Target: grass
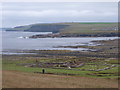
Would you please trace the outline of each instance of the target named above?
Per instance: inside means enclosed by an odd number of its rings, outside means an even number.
[[[42,70],[42,68],[29,67],[19,66],[15,64],[24,63],[35,63],[33,62],[37,59],[36,58],[31,60],[31,58],[26,57],[26,61],[24,58],[23,60],[20,58],[23,58],[19,56],[18,60],[16,60],[17,58],[14,60],[11,59],[15,57],[9,58],[9,57],[5,58],[4,56],[2,71],[3,69],[3,81],[2,86],[6,88],[118,88],[118,82],[117,80],[118,76],[114,74],[115,72],[117,75],[118,71],[118,69],[119,68],[115,67],[113,69],[96,72],[97,71],[81,71],[69,70],[59,69],[45,68],[45,72],[50,74],[41,74],[33,73],[36,72],[41,72]],[[94,64],[103,63],[104,61],[100,59],[97,60],[99,61],[93,62],[94,61],[86,63],[86,66],[81,68],[90,68],[90,64]],[[46,58],[42,58],[44,59],[39,59],[45,62],[50,60],[51,61],[55,60],[54,59]],[[69,74],[75,74],[71,76]],[[113,74],[109,74],[109,73],[114,73]],[[71,59],[73,60],[72,56]],[[102,74],[105,73],[107,74]],[[6,59],[8,58],[8,60]],[[49,73],[53,73],[51,74]],[[22,60],[19,60],[20,59]],[[59,75],[56,75],[57,74]]]
[[[29,73],[16,71],[10,71],[6,70],[8,71],[3,71],[3,80],[2,84],[3,88],[118,88],[118,85],[117,80],[102,79],[96,78],[81,77],[75,76],[70,76],[58,75],[42,74]]]
[[[97,66],[95,65],[89,65],[90,64],[96,64],[96,62],[94,63],[88,63],[88,65],[86,64],[87,65],[78,68],[74,68],[74,70],[59,69],[45,68],[45,72],[48,73],[59,74],[63,74],[67,75],[68,74],[80,76],[92,77],[105,78],[111,78],[113,77],[112,76],[115,77],[113,76],[115,75],[110,76],[108,76],[102,75],[103,76],[92,75],[92,74],[97,72],[98,74],[98,71],[81,71],[77,69],[96,69],[98,66],[96,67],[91,67],[93,66]],[[26,72],[34,73],[35,72],[42,72],[42,68],[32,67],[26,67],[18,65],[15,64],[24,63],[28,63],[28,62],[29,61],[29,64],[30,63],[34,63],[34,60],[30,60],[32,61],[27,60],[23,60],[25,61],[21,60],[17,61],[19,60],[14,61],[16,60],[11,61],[13,60],[10,61],[6,60],[3,61],[3,65],[2,69],[5,70],[12,70]],[[99,71],[100,73],[104,72],[105,73],[110,73],[108,72],[117,73],[118,71],[118,67],[115,67],[109,70]],[[99,65],[99,69],[103,68],[106,66],[101,66]],[[101,63],[102,62],[98,62],[97,64]],[[46,61],[45,59],[44,63]],[[116,78],[118,77],[117,75]]]
[[[77,69],[95,69],[96,70],[99,66],[99,69],[102,69],[106,67],[107,66],[100,65],[102,66],[94,65],[86,65],[82,67],[78,67]]]
[[[113,59],[111,60],[108,59],[106,62],[111,64],[115,64],[119,63],[118,60]]]
[[[117,23],[70,23],[66,25],[70,25],[71,26],[64,28],[66,29],[61,30],[62,33],[73,33],[86,34],[102,33],[107,33],[114,32],[118,32],[116,31],[111,29],[107,29],[110,28],[117,27]]]
[[[46,25],[47,28],[47,25],[68,25],[68,26],[63,28],[59,30],[58,31],[58,32],[63,33],[71,33],[74,34],[72,33],[77,34],[75,33],[80,34],[90,34],[103,33],[118,32],[112,29],[115,27],[117,27],[117,23],[111,23],[97,22],[93,23],[95,22],[92,22],[88,23],[90,22],[86,23],[88,22],[84,23],[78,23],[80,22],[76,23],[70,23],[72,22],[68,23],[70,22],[66,23],[59,23],[45,24],[35,24],[23,26],[18,26],[20,27],[9,29],[12,30],[28,30],[32,28],[33,26],[33,29],[35,25],[36,26]]]
[[[3,65],[3,70],[13,70],[25,72],[32,72],[30,73],[37,72],[42,72],[42,68],[36,68],[28,67],[18,66],[14,64],[6,64],[8,65]],[[71,70],[57,69],[45,68],[46,73],[50,73],[59,74],[77,74],[79,76],[90,76],[85,74],[90,73],[92,72],[87,71],[77,71]]]

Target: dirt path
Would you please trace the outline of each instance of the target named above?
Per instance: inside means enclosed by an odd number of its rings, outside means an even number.
[[[117,80],[100,79],[96,78],[81,77],[77,76],[69,76],[57,75],[41,74],[28,73],[15,71],[3,71],[3,77],[1,78],[3,78],[2,82],[3,80],[2,84],[4,88],[117,88],[118,86]]]

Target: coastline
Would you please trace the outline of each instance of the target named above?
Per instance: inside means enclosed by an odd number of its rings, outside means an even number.
[[[18,55],[23,54],[38,54],[36,52],[30,53],[28,52],[31,51],[56,51],[54,50],[63,51],[61,50],[66,51],[70,51],[73,52],[71,51],[75,52],[74,51],[78,52],[76,51],[81,52],[95,52],[99,51],[95,48],[94,47],[103,45],[104,41],[109,41],[117,39],[117,37],[114,37],[110,39],[106,39],[92,40],[91,41],[84,43],[78,43],[71,45],[66,45],[54,46],[50,48],[46,48],[45,50],[45,48],[41,49],[22,49],[24,50],[20,49],[12,49],[4,50],[3,49],[2,54],[11,54],[9,55],[16,54],[20,54]]]
[[[5,54],[6,55],[18,55],[16,54],[21,55],[27,55],[40,56],[38,55],[43,56],[41,55],[45,56],[47,55],[49,56],[53,56],[51,55],[55,56],[53,55],[57,56],[57,54],[61,56],[67,55],[70,56],[68,55],[75,56],[79,56],[79,54],[82,56],[94,57],[93,56],[99,57],[110,57],[114,56],[113,57],[117,56],[117,52],[116,52],[118,49],[118,39],[114,39],[112,40],[94,40],[88,43],[83,45],[69,46],[58,46],[58,48],[69,48],[67,49],[71,48],[75,49],[84,48],[81,50],[56,50],[58,49],[54,50],[48,50],[50,49],[46,50],[15,50],[9,54],[11,52],[7,52],[7,54]],[[105,54],[105,55],[103,54],[107,52],[104,50],[107,50],[108,56]],[[92,43],[94,44],[90,45],[92,44],[89,45],[89,43],[93,42]],[[111,53],[111,52],[115,54],[113,56]],[[104,52],[102,55],[101,52]],[[3,52],[3,56],[4,54]],[[109,45],[110,44],[112,45]],[[56,52],[58,53],[55,53]]]
[[[76,34],[72,33],[74,34],[70,33],[65,33],[67,34],[63,33],[56,33],[43,35],[40,34],[29,36],[29,38],[35,38],[33,39],[40,38],[58,38],[71,37],[117,37],[118,35],[118,33],[117,32],[113,32],[107,33],[109,32],[105,33],[99,33],[93,34],[95,33],[91,34],[81,34],[77,33],[79,34]]]

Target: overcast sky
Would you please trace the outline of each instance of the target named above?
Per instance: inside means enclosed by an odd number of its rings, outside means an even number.
[[[2,7],[2,20],[3,27],[13,27],[21,25],[26,25],[36,23],[47,23],[64,22],[117,22],[118,10],[117,1],[116,3],[114,2],[94,2],[78,2],[74,3],[66,2],[67,3],[63,2],[48,2],[44,3],[40,2],[36,3],[38,2],[25,2],[5,2],[7,3],[2,3],[2,6],[1,5],[0,7]]]

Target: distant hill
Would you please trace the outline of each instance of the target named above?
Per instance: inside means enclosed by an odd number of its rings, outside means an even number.
[[[71,34],[75,33],[79,34],[92,33],[101,33],[105,32],[103,33],[112,32],[118,32],[116,31],[118,30],[117,23],[77,23],[73,22],[75,23],[59,23],[43,24],[34,24],[22,26],[18,26],[13,28],[8,29],[5,31],[20,31],[18,30],[22,31],[37,32],[46,32],[61,33],[73,33]]]
[[[11,28],[9,28],[0,28],[0,30],[7,30]]]
[[[36,32],[50,32],[57,33],[61,31],[59,30],[61,30],[69,26],[70,25],[60,24],[31,24],[33,25],[20,26],[9,29],[5,30],[8,31],[20,31],[18,30],[23,31]]]

